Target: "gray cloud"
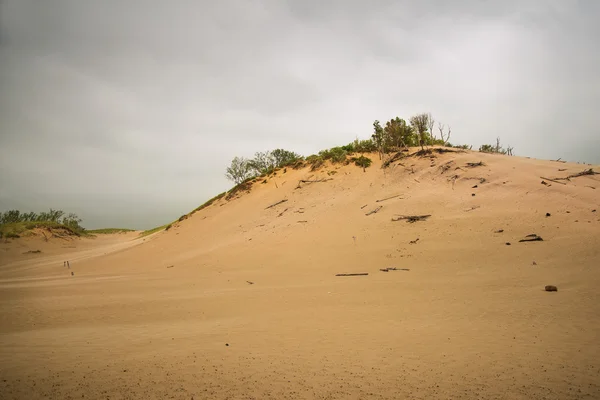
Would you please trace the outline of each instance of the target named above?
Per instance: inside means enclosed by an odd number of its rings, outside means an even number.
[[[282,146],[305,154],[370,135],[372,121],[427,111],[453,128],[453,141],[478,146],[499,136],[520,155],[600,163],[595,105],[600,101],[598,26],[600,7],[595,1],[372,1],[226,1],[216,2],[178,1],[57,1],[6,0],[0,4],[0,169],[0,209],[56,207],[79,212],[89,227],[116,225],[146,228],[170,221],[230,186],[222,174],[234,155],[251,156],[254,152]]]

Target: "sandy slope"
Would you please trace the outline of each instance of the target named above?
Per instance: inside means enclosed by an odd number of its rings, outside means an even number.
[[[0,264],[0,398],[176,398],[189,399],[396,398],[423,399],[440,398],[557,399],[600,398],[600,176],[576,177],[564,185],[540,180],[579,172],[590,166],[468,152],[406,159],[383,171],[376,162],[364,172],[355,166],[329,167],[317,172],[287,170],[236,199],[219,201],[169,230],[128,248],[102,247],[72,263],[74,278],[56,262]],[[390,221],[399,214],[432,214],[427,221],[413,223]],[[531,232],[542,236],[543,242],[518,243]],[[335,277],[341,273],[368,272],[369,276]],[[330,179],[298,186],[299,179]],[[558,285],[557,294],[543,291],[546,284]],[[380,272],[385,267],[406,268],[410,271]],[[482,160],[486,166],[469,168],[464,164]],[[381,206],[379,212],[366,217],[365,213]],[[265,209],[282,198],[288,201]]]

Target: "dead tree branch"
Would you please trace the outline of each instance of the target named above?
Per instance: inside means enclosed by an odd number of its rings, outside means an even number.
[[[395,195],[390,197],[378,200],[375,201],[377,202],[381,202],[391,199],[401,196],[400,193],[399,195]]]
[[[367,216],[372,215],[370,214],[374,214],[376,213],[382,209],[382,206],[378,206],[378,207],[371,211],[365,214]]]
[[[383,272],[396,271],[410,271],[410,269],[406,268],[401,268],[391,267],[387,267],[389,268],[384,268],[379,270]]]
[[[565,185],[566,185],[566,183],[558,181],[557,180],[543,177],[540,177],[541,179],[550,181],[558,184]],[[567,178],[562,178],[565,179]]]
[[[271,205],[270,205],[264,209],[268,209],[271,208],[288,201],[287,199],[283,199],[283,200],[277,202]]]
[[[430,215],[413,215],[411,216],[403,216],[393,217],[392,220],[393,221],[407,220],[408,223],[413,223],[419,221],[424,221],[430,217],[432,216]]]
[[[481,161],[476,163],[470,162],[466,163],[466,166],[472,168],[486,165]]]

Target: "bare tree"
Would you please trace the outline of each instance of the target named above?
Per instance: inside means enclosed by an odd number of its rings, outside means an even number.
[[[429,124],[429,115],[424,113],[418,114],[410,118],[410,122],[417,134],[419,139],[419,143],[423,150],[425,145],[427,141],[427,131]]]
[[[432,116],[431,113],[428,113],[427,116],[428,120],[427,123],[428,131],[430,135],[430,140],[432,145],[433,143],[434,138],[435,140],[433,129],[435,125],[435,121]]]
[[[438,123],[438,129],[440,133],[441,139],[445,146],[448,142],[450,137],[451,129],[449,125],[448,127],[448,132],[446,137],[444,133],[445,127],[445,125],[444,124]]]

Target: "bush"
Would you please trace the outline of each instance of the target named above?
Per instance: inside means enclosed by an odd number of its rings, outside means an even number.
[[[360,153],[368,153],[377,151],[377,149],[376,145],[373,140],[368,139],[366,140],[360,140],[356,139],[353,144],[354,151]]]
[[[354,143],[351,143],[344,146],[341,146],[341,148],[349,154],[351,154],[355,152],[355,148]]]
[[[311,171],[313,171],[321,167],[324,163],[324,159],[322,156],[318,155],[312,155],[306,158],[306,162],[311,166]]]
[[[479,149],[479,152],[490,153],[494,153],[496,152],[494,146],[487,144],[483,144],[485,145],[481,145]]]
[[[372,160],[370,158],[363,156],[361,156],[357,158],[356,157],[351,160],[354,161],[355,165],[363,168],[363,169],[368,167],[372,164]]]
[[[319,154],[324,160],[331,160],[332,163],[341,163],[346,161],[347,156],[348,152],[341,147],[335,147],[328,150],[321,151]]]

